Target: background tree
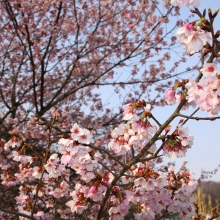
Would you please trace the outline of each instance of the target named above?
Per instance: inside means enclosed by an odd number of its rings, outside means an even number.
[[[153,97],[148,96],[148,102],[157,105],[163,105],[160,93],[169,85],[164,80],[174,75],[178,62],[172,65],[171,69],[165,68],[165,62],[170,59],[169,52],[163,52],[163,48],[169,51],[174,47],[176,37],[171,34],[176,25],[166,28],[170,17],[179,14],[168,3],[161,10],[161,5],[155,1],[41,1],[1,1],[1,85],[0,89],[1,95],[1,134],[7,137],[13,126],[20,133],[29,119],[33,116],[50,120],[48,112],[53,108],[60,111],[68,112],[68,123],[77,122],[86,127],[92,122],[92,128],[96,128],[97,132],[106,133],[107,127],[120,121],[121,108],[118,112],[112,112],[103,104],[97,89],[107,85],[115,86],[117,94],[122,89],[133,84],[139,85],[124,98],[122,104],[138,99],[149,92],[153,84],[157,94]],[[116,77],[125,67],[129,67],[130,72],[125,74],[132,77],[128,80],[117,82]],[[145,66],[152,56],[155,62]],[[84,112],[85,106],[90,106],[90,111]],[[4,123],[9,116],[12,122]],[[30,135],[29,139],[35,139]],[[180,62],[185,60],[181,57]]]

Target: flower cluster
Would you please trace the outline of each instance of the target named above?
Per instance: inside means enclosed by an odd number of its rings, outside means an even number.
[[[203,78],[198,81],[200,82],[197,82],[192,79],[188,79],[186,83],[185,82],[184,87],[186,90],[186,97],[187,101],[184,106],[183,108],[187,108],[190,105],[194,107],[197,106],[202,110],[206,111],[208,112],[210,116],[215,116],[219,113],[220,109],[220,82],[217,65],[213,63],[208,63],[204,64],[200,71],[202,72]],[[183,96],[182,94],[178,95],[176,94],[175,90],[172,88],[166,92],[165,98],[168,104],[174,104],[181,101]]]
[[[209,115],[213,116],[217,115],[220,110],[220,83],[219,76],[217,73],[217,68],[216,64],[212,63],[206,63],[201,70],[203,74],[204,78],[201,79],[198,83],[189,78],[189,81],[185,86],[188,90],[187,94],[187,98],[189,103],[195,101],[197,106],[198,106],[203,110],[208,111]]]
[[[183,44],[184,49],[191,55],[202,50],[204,45],[212,40],[212,36],[211,33],[203,30],[193,22],[192,23],[188,23],[186,24],[177,31],[176,33],[178,36],[177,40],[178,40],[179,43]]]
[[[188,149],[193,145],[193,137],[191,134],[187,134],[189,133],[188,128],[183,128],[183,126],[178,126],[176,130],[173,133],[166,141],[163,148],[164,154],[164,155],[168,155],[169,157],[173,159],[175,158],[184,157],[187,150]]]
[[[54,201],[58,200],[63,201],[61,205],[56,205],[56,209],[62,219],[68,219],[71,214],[81,215],[92,207],[95,210],[99,210],[99,206],[106,194],[107,187],[110,185],[117,171],[106,172],[105,166],[102,166],[103,161],[99,154],[95,152],[89,147],[91,139],[90,131],[80,128],[79,124],[74,124],[71,130],[70,137],[60,139],[57,146],[58,153],[52,153],[47,159],[45,165],[35,165],[36,158],[26,155],[24,150],[19,152],[13,149],[10,157],[17,163],[19,163],[19,171],[15,174],[14,185],[21,183],[25,186],[19,186],[19,194],[16,198],[17,208],[19,212],[27,215],[31,215],[34,203],[37,208],[33,215],[35,219],[51,219],[53,215]],[[168,173],[161,170],[156,170],[156,160],[152,160],[136,163],[125,173],[119,179],[116,185],[112,187],[108,199],[108,211],[110,219],[115,220],[122,220],[128,214],[131,207],[135,207],[134,215],[136,219],[143,219],[150,220],[160,216],[163,211],[169,206],[169,212],[176,212],[180,213],[182,219],[188,219],[193,213],[193,209],[191,193],[195,188],[197,182],[192,180],[192,175],[186,170],[176,178],[172,168]],[[151,124],[149,120],[151,115],[150,111],[151,106],[143,101],[126,105],[124,113],[125,118],[129,118],[126,124],[121,124],[112,131],[113,140],[109,143],[109,147],[117,156],[132,152],[137,155],[149,141],[156,131],[156,127]],[[188,131],[181,126],[179,126],[174,133],[176,132],[174,144],[168,147],[169,139],[164,147],[164,153],[170,155],[183,156],[183,152],[192,144],[192,137],[187,135]],[[79,181],[74,185],[71,184],[71,169],[78,175]],[[147,154],[146,159],[152,156],[156,149],[156,145],[152,145]],[[41,181],[41,184],[34,186],[31,183],[37,180]],[[5,150],[9,149],[8,143],[2,143],[6,145]],[[110,166],[113,162],[109,160],[107,162]],[[35,203],[36,197],[41,198]],[[144,109],[141,116],[140,109]],[[179,177],[178,186],[176,182]],[[47,209],[51,210],[48,212],[44,211]]]
[[[89,144],[90,142],[91,135],[89,131],[90,130],[80,128],[78,124],[74,124],[71,130],[71,138],[69,139],[63,139],[65,138],[60,139],[58,143],[59,145],[58,150],[61,155],[61,163],[63,166],[67,166],[75,170],[77,174],[79,174],[83,180],[87,182],[94,178],[95,177],[94,172],[96,170],[97,166],[97,161],[92,159],[92,158],[89,153],[90,149],[82,144]]]
[[[162,211],[166,209],[166,207],[171,207],[173,213],[179,213],[182,220],[183,219],[188,219],[193,213],[193,200],[190,195],[195,189],[197,185],[197,181],[194,181],[192,173],[182,169],[178,174],[174,174],[173,167],[169,167],[169,172],[167,173],[160,171],[156,171],[150,168],[148,163],[138,163],[131,168],[123,177],[121,181],[128,186],[129,186],[129,190],[124,190],[117,186],[112,188],[112,195],[110,199],[113,205],[109,210],[110,218],[116,220],[120,220],[124,219],[124,215],[128,213],[130,207],[136,208],[136,212],[134,213],[135,219],[144,219],[149,220],[157,218]]]
[[[151,107],[149,104],[145,105],[143,105],[139,102],[140,103],[128,104],[124,107],[124,119],[128,121],[127,122],[126,124],[121,124],[112,131],[112,138],[114,138],[108,145],[109,149],[113,150],[115,154],[120,155],[124,155],[132,149],[137,151],[139,152],[146,143],[148,143],[152,136],[156,131],[156,126],[152,125],[149,121],[147,115],[150,111]],[[139,117],[136,113],[136,112],[141,106],[144,110],[144,114],[143,112],[142,117]],[[153,150],[153,147],[150,149]]]

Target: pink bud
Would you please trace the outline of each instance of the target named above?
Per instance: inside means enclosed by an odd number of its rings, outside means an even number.
[[[173,89],[169,89],[166,93],[165,98],[169,101],[173,101],[171,100],[175,99],[175,91]]]
[[[186,27],[186,30],[191,31],[194,27],[195,23],[191,22],[193,23],[187,23],[185,27]]]
[[[170,125],[168,125],[165,129],[165,136],[168,132],[169,134],[170,129],[171,131],[172,126]]]
[[[94,185],[90,188],[89,193],[90,194],[95,194],[97,191],[96,185],[95,187]]]

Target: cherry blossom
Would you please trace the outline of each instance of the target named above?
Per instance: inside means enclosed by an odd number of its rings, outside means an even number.
[[[200,4],[200,0],[171,0],[171,4],[174,6],[184,6],[192,4],[194,7],[198,8]]]
[[[203,47],[206,43],[207,42],[211,42],[209,41],[213,38],[212,37],[210,32],[205,32],[199,29],[197,30],[192,32],[188,37],[185,43],[186,49],[190,54],[192,54],[196,52],[198,52],[203,49]]]
[[[178,39],[178,42],[183,44],[184,49],[190,54],[195,54],[193,53],[198,52],[203,49],[203,46],[207,43],[205,42],[209,42],[212,40],[212,36],[211,33],[203,30],[194,23],[186,23],[184,26],[179,29],[176,33],[178,36],[177,41]]]
[[[173,159],[177,157],[181,157],[185,156],[187,149],[191,147],[193,143],[193,139],[194,139],[192,135],[187,133],[189,132],[187,128],[183,128],[182,126],[177,126],[179,127],[175,130],[171,136],[166,142],[163,148],[164,152],[164,154],[169,156],[169,157]]]
[[[128,104],[123,107],[124,109],[124,113],[123,111],[124,116],[124,120],[129,120],[133,118],[134,118],[138,119],[139,117],[135,114],[134,113],[134,107],[136,107],[131,104]]]
[[[188,97],[187,95],[188,102],[196,101],[196,103],[202,110],[206,110],[211,115],[217,115],[220,110],[220,103],[218,95],[219,95],[219,87],[220,89],[219,79],[215,76],[209,76],[204,79],[202,79],[197,83],[190,79],[188,83],[187,82],[186,87],[188,90]]]
[[[75,123],[71,129],[70,132],[71,130],[71,136],[73,140],[78,140],[79,138],[79,136],[83,135],[83,132],[79,125],[76,123]]]
[[[202,66],[204,67],[200,70],[202,72],[205,77],[214,76],[217,74],[218,70],[217,66],[215,65],[217,64],[211,63],[206,63]]]
[[[104,197],[104,193],[106,189],[106,187],[102,185],[93,185],[90,189],[87,195],[86,196],[87,198],[91,198],[92,200],[96,202],[101,201],[102,201],[103,197]]]
[[[166,92],[165,97],[165,98],[168,104],[175,104],[176,102],[175,95],[175,91],[172,89],[170,89]]]
[[[77,183],[75,187],[75,190],[70,193],[70,195],[72,198],[73,199],[69,201],[65,204],[69,207],[70,207],[72,212],[76,212],[77,213],[82,214],[82,212],[88,208],[87,205],[87,200],[88,199],[84,198],[84,194],[87,194],[89,190],[89,188],[85,186],[83,186],[78,183]]]
[[[79,135],[78,141],[83,144],[89,144],[90,143],[91,135],[90,131],[86,129],[84,129],[83,128],[82,133],[83,134]]]

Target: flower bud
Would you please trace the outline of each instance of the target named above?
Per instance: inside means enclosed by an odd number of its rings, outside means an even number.
[[[189,81],[187,78],[184,82],[184,84],[187,84]]]
[[[216,38],[218,38],[220,35],[220,30],[218,30],[214,36]]]
[[[206,9],[204,9],[203,13],[203,17],[207,16],[206,15]]]
[[[182,83],[178,81],[177,81],[174,86],[175,89],[182,86]]]
[[[145,107],[146,103],[145,100],[142,100],[142,103]]]
[[[174,136],[178,136],[179,135],[178,130],[175,130],[172,135]]]
[[[173,126],[169,125],[165,128],[165,135],[167,135],[171,129],[172,127]]]
[[[212,51],[208,49],[205,49],[204,51],[204,55],[206,55]]]
[[[204,48],[209,49],[213,48],[211,46],[207,41],[206,44],[205,43]]]
[[[95,187],[94,185],[90,188],[89,193],[94,194],[98,191],[97,190],[96,185]]]
[[[214,18],[217,16],[219,12],[219,8],[217,8],[213,15],[213,19]]]
[[[211,20],[213,18],[212,13],[212,11],[209,7],[208,11],[208,15]]]
[[[189,9],[191,13],[195,13],[195,10],[191,8]]]
[[[175,92],[173,88],[170,89],[166,92],[165,97],[167,100],[172,101],[175,97]]]

